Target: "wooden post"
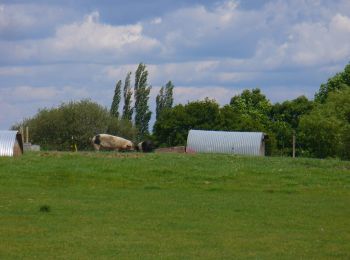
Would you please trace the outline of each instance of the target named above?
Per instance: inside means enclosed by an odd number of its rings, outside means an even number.
[[[22,125],[20,128],[20,130],[22,142],[23,144],[24,142],[24,130]]]
[[[26,128],[26,143],[29,143],[29,129],[27,125]]]
[[[293,132],[293,158],[295,158],[295,148],[296,142],[295,129]]]

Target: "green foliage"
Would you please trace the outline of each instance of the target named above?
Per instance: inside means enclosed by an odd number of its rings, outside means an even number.
[[[153,133],[156,138],[157,142],[162,146],[167,146],[184,145],[186,141],[188,132],[189,130],[188,126],[189,116],[186,112],[185,106],[179,104],[171,109],[165,110],[160,114],[154,126]]]
[[[315,94],[315,101],[321,103],[325,103],[329,94],[330,93],[338,90],[342,90],[350,87],[350,64],[348,64],[343,71],[328,79],[327,83],[321,85],[319,90],[320,91]]]
[[[129,72],[126,77],[123,90],[124,103],[123,110],[122,119],[130,121],[132,121],[133,109],[131,106],[131,98],[133,93],[132,92],[130,82],[131,72]]]
[[[110,112],[113,117],[119,118],[119,106],[121,98],[121,87],[122,83],[121,80],[119,80],[116,85],[114,93],[113,100],[111,106]]]
[[[267,155],[271,155],[276,153],[276,139],[275,134],[273,131],[272,122],[270,118],[272,107],[271,103],[261,91],[259,88],[250,90],[245,90],[239,95],[234,96],[231,100],[230,104],[233,109],[238,115],[239,119],[235,128],[238,131],[256,131],[265,133],[269,137],[266,141],[266,148],[265,150]]]
[[[147,80],[148,76],[148,72],[145,64],[140,63],[135,74],[135,84],[134,88],[135,104],[134,108],[135,110],[135,125],[139,132],[138,136],[138,140],[142,140],[145,136],[149,135],[149,123],[151,116],[151,112],[149,109],[148,103],[151,86],[148,86]]]
[[[278,150],[277,154],[282,155],[292,155],[292,143],[293,133],[298,129],[300,118],[305,115],[311,112],[313,108],[313,102],[308,100],[305,96],[301,96],[291,101],[286,101],[282,103],[277,103],[272,106],[271,113],[271,131],[275,134],[277,145]],[[298,137],[297,141],[300,143]],[[299,153],[296,154],[299,155]]]
[[[322,158],[329,157],[338,157],[346,159],[350,159],[349,148],[350,150],[349,140],[350,118],[350,88],[347,88],[341,91],[334,91],[328,94],[328,97],[324,104],[320,104],[308,115],[303,116],[300,122],[300,136],[304,149],[308,150],[311,156]]]
[[[217,129],[217,125],[219,120],[219,105],[213,100],[207,98],[203,101],[190,102],[184,106],[182,105],[177,105],[172,109],[165,109],[160,115],[154,126],[154,134],[161,145],[170,146],[181,145],[185,145],[187,139],[188,131],[192,129],[212,130]]]
[[[158,119],[160,114],[164,109],[164,95],[165,97],[164,91],[164,87],[162,86],[160,90],[158,95],[156,97],[156,119]]]
[[[349,205],[350,191],[350,163],[337,160],[296,159],[268,157],[261,158],[211,154],[183,154],[90,153],[41,152],[27,153],[17,158],[0,157],[0,242],[0,259],[7,259],[240,259],[350,259],[350,209]]]
[[[34,117],[27,119],[11,128],[18,129],[21,125],[28,126],[30,130],[31,142],[37,144],[41,145],[42,149],[47,150],[70,150],[72,144],[76,143],[79,150],[84,150],[91,149],[91,138],[98,133],[108,133],[122,136],[126,138],[131,138],[136,134],[136,130],[132,127],[131,123],[125,123],[112,116],[106,109],[95,103],[88,100],[84,100],[77,102],[62,103],[58,108],[44,109],[40,110]]]
[[[173,102],[173,90],[174,86],[170,80],[166,85],[165,87],[162,86],[159,93],[156,98],[156,119],[158,119],[160,114],[161,114],[164,109],[168,109],[172,108]]]
[[[226,105],[219,109],[219,116],[216,130],[229,131],[239,131],[241,126],[242,118],[241,114],[230,105]]]
[[[260,89],[256,88],[251,91],[249,90],[245,90],[239,95],[234,96],[231,100],[230,104],[241,116],[241,122],[240,127],[241,131],[266,131],[269,127],[269,116],[272,106],[269,100],[261,93]]]
[[[271,115],[273,121],[281,121],[287,123],[293,129],[297,129],[301,116],[309,113],[313,108],[313,102],[308,100],[305,96],[301,96],[291,101],[286,101],[282,103],[277,103],[272,106]]]

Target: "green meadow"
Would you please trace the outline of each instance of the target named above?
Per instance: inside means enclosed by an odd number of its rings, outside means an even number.
[[[37,153],[27,153],[17,158],[0,157],[0,259],[234,259],[350,259],[350,162],[333,160],[300,159],[269,157],[249,157],[213,154],[151,154],[102,152],[96,153],[41,152]]]

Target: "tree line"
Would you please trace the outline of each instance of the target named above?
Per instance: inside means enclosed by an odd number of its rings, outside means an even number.
[[[21,125],[28,125],[31,129],[32,141],[41,145],[47,149],[66,150],[71,142],[70,138],[74,138],[80,149],[91,149],[89,137],[96,133],[108,133],[122,136],[134,141],[150,138],[159,146],[170,146],[185,145],[189,129],[233,131],[260,131],[268,134],[267,151],[269,155],[291,156],[292,151],[292,139],[295,134],[297,142],[297,156],[322,158],[331,157],[350,159],[350,63],[346,66],[344,70],[329,78],[327,82],[321,85],[313,101],[304,96],[279,103],[272,104],[266,97],[259,88],[244,90],[241,94],[233,96],[228,104],[221,106],[214,100],[207,98],[182,104],[174,105],[173,96],[174,86],[171,81],[161,87],[156,98],[156,120],[151,134],[149,130],[149,123],[151,116],[151,112],[149,108],[149,97],[152,86],[148,84],[148,72],[145,64],[140,63],[135,73],[135,80],[133,90],[131,86],[131,80],[132,72],[127,72],[124,82],[117,80],[111,105],[109,110],[89,100],[61,104],[58,108],[42,109],[32,118],[27,119],[12,127],[16,129]],[[123,108],[119,108],[123,98]]]

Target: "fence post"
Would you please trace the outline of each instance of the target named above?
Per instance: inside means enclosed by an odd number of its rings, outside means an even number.
[[[29,128],[30,127],[26,126],[26,143],[30,142],[29,141]]]
[[[23,144],[25,140],[24,137],[24,131],[23,126],[20,127],[20,131],[22,142]]]
[[[296,141],[295,130],[293,130],[293,158],[295,158],[295,149]]]

